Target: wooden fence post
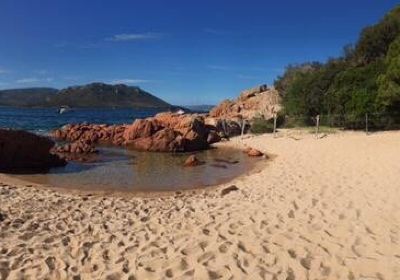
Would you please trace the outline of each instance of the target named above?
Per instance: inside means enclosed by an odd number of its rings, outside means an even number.
[[[274,138],[276,138],[276,134],[277,120],[277,114],[275,113],[273,117],[274,117],[274,125],[273,130]]]
[[[318,138],[319,130],[320,119],[320,115],[317,115],[316,118],[316,138]]]
[[[368,134],[368,113],[366,113],[365,116],[366,131],[367,136]]]

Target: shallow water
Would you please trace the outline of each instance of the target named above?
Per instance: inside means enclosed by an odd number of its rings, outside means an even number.
[[[92,163],[70,163],[65,167],[52,169],[49,174],[27,175],[15,176],[24,180],[56,187],[91,190],[157,191],[178,190],[215,185],[232,179],[246,172],[252,168],[257,160],[249,158],[239,150],[228,148],[213,149],[197,153],[196,156],[206,164],[191,168],[182,166],[189,154],[170,154],[137,152],[119,148],[99,147],[100,153],[95,157],[96,161]],[[158,109],[103,109],[99,108],[81,109],[76,109],[60,115],[56,108],[36,109],[28,109],[0,107],[0,127],[14,128],[27,130],[40,134],[46,134],[54,128],[58,128],[68,123],[80,123],[84,122],[114,124],[131,123],[137,118],[145,118],[158,113]]]
[[[102,147],[95,163],[69,163],[66,167],[52,169],[49,174],[27,175],[19,175],[15,177],[34,183],[38,183],[54,187],[88,190],[142,191],[174,191],[214,185],[225,182],[249,171],[255,165],[258,160],[248,156],[239,150],[231,148],[224,148],[212,149],[196,153],[197,157],[206,163],[195,167],[184,167],[183,164],[189,154],[175,154],[140,152],[117,148],[108,148]]]

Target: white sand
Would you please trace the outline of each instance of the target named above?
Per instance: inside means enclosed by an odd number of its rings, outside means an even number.
[[[97,195],[93,196],[70,194],[41,188],[27,187],[4,176],[0,176],[4,186],[0,186],[0,212],[6,215],[5,220],[0,219],[0,279],[279,279],[342,279],[346,280],[379,279],[393,280],[400,279],[400,132],[388,132],[369,135],[351,132],[340,133],[317,140],[310,134],[285,131],[283,137],[273,139],[271,135],[254,137],[244,140],[245,144],[276,155],[261,172],[239,178],[215,189],[166,197],[144,199],[126,196]],[[233,184],[240,189],[221,198],[220,190]],[[225,145],[242,145],[238,138]],[[295,133],[293,138],[287,137]]]

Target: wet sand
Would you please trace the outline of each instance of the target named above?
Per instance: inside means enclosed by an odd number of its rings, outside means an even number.
[[[277,156],[261,170],[211,189],[184,192],[160,197],[144,198],[106,194],[93,195],[62,192],[44,188],[30,187],[1,174],[0,202],[0,279],[279,279],[390,279],[400,279],[400,132],[386,132],[369,135],[359,132],[340,132],[317,140],[309,132],[281,131],[276,139],[269,135],[249,137],[242,141],[237,138],[221,145],[238,147],[251,146]],[[233,184],[239,189],[222,196],[222,191]]]

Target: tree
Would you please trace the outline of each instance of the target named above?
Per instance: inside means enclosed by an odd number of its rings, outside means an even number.
[[[339,115],[341,120],[350,123],[352,127],[356,127],[365,114],[383,113],[398,114],[400,124],[400,5],[398,5],[378,23],[363,30],[358,41],[354,46],[349,45],[344,48],[342,57],[332,58],[323,64],[318,62],[306,63],[295,66],[289,66],[284,74],[275,81],[275,86],[282,96],[285,113],[294,116],[303,116],[305,120],[318,114]]]
[[[400,113],[400,36],[398,36],[396,40],[391,44],[385,61],[386,66],[386,70],[384,74],[380,75],[378,79],[378,83],[379,87],[377,99],[377,104],[381,112],[382,111],[386,111],[392,113]]]
[[[381,22],[373,26],[368,27],[363,30],[361,34],[360,38],[356,46],[355,53],[355,58],[358,63],[365,65],[372,62],[376,61],[377,59],[384,58],[388,50],[390,45],[395,39],[400,32],[400,6],[398,6],[387,14]]]

